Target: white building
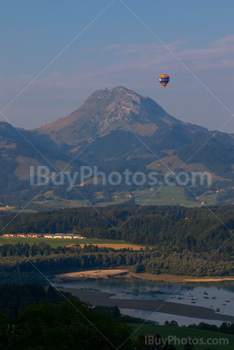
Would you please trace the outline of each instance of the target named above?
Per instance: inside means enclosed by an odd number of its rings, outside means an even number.
[[[44,234],[44,238],[54,238],[54,234]]]
[[[64,238],[64,234],[59,233],[55,233],[54,236],[54,238],[59,239],[60,239]]]

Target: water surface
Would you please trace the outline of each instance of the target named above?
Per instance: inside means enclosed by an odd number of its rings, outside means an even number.
[[[131,280],[127,280],[119,278],[105,280],[81,281],[61,282],[56,284],[68,288],[83,289],[98,292],[105,292],[113,294],[112,298],[118,299],[145,300],[160,300],[197,306],[207,307],[212,309],[217,313],[234,316],[234,281],[213,282],[193,283],[171,283],[167,282],[143,280],[132,278]],[[168,320],[175,320],[180,324],[189,325],[187,324],[203,322],[205,320],[196,319],[192,319],[188,317],[177,316],[158,312],[153,315],[150,311],[122,309],[122,313],[125,314],[146,319],[151,316],[151,320],[159,322],[161,324]],[[219,321],[207,321],[207,323],[218,324],[223,323]]]

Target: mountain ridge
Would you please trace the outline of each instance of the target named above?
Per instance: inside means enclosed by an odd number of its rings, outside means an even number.
[[[167,127],[175,124],[179,124],[184,126],[189,124],[178,120],[170,115],[152,99],[138,94],[121,86],[111,89],[99,90],[90,95],[81,106],[81,107],[74,111],[68,116],[59,120],[43,126],[35,130],[40,134],[49,134],[54,141],[70,144],[75,144],[81,141],[85,138],[94,136],[97,133],[101,133],[102,128],[106,131],[108,124],[112,124],[112,129],[116,128],[120,129],[124,127],[119,122],[126,124],[136,124],[133,129],[137,134],[150,135],[159,127]],[[139,124],[143,124],[145,126],[140,128]],[[69,138],[64,137],[69,133]],[[202,129],[205,130],[205,128],[197,127]],[[147,124],[149,127],[147,131]],[[88,127],[85,126],[89,123]]]
[[[81,106],[68,116],[34,130],[15,129],[8,123],[0,122],[0,161],[3,166],[0,172],[0,179],[3,184],[0,188],[0,200],[7,191],[21,191],[31,187],[28,183],[30,165],[48,165],[47,161],[36,152],[37,148],[53,164],[60,170],[75,158],[75,162],[68,168],[76,172],[81,165],[98,166],[100,170],[107,172],[127,169],[148,172],[153,170],[158,172],[162,176],[170,170],[177,171],[181,169],[188,172],[195,170],[211,172],[217,187],[219,182],[227,186],[234,181],[234,135],[220,132],[213,132],[203,127],[181,121],[168,114],[159,104],[150,98],[139,94],[122,86],[111,89],[97,90],[88,97]],[[70,198],[66,192],[57,188],[55,192]],[[95,188],[87,190],[88,195],[93,196]],[[165,164],[159,167],[159,163]],[[27,143],[27,139],[31,144]]]
[[[153,152],[157,152],[160,158],[163,156],[162,151],[165,147],[169,149],[175,149],[191,143],[199,141],[209,134],[208,130],[202,127],[183,122],[169,115],[160,105],[150,98],[140,95],[133,91],[121,86],[110,89],[98,90],[91,94],[79,108],[66,117],[35,130],[38,135],[48,135],[60,147],[64,147],[74,154],[78,151],[85,147],[95,138],[95,145],[89,146],[83,156],[82,160],[93,163],[95,157],[92,155],[96,152],[96,160],[99,164],[102,159],[110,159],[115,154],[121,157],[121,161],[128,158],[132,152],[142,154],[146,152],[146,147],[143,147],[145,142],[151,148]],[[109,154],[106,150],[110,149]]]

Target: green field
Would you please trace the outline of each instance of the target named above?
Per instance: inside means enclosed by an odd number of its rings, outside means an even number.
[[[189,207],[195,207],[200,206],[200,203],[186,200],[183,188],[176,186],[164,186],[160,188],[153,188],[148,190],[134,191],[133,194],[135,198],[135,203],[141,205],[179,205]]]
[[[212,345],[201,345],[199,344],[194,346],[194,350],[208,350],[206,349],[214,350],[218,350],[222,349],[227,350],[234,350],[234,335],[230,335],[222,333],[216,332],[206,331],[182,327],[161,326],[155,325],[146,324],[142,326],[139,324],[131,324],[133,331],[133,338],[135,339],[141,334],[158,334],[161,338],[165,339],[171,336],[175,336],[179,339],[184,339],[184,338],[188,339],[190,337],[194,339],[200,339],[198,340],[204,339],[204,342],[207,342],[207,339],[215,339],[216,342],[218,338],[219,339],[224,339],[224,338],[228,339],[228,345]],[[177,343],[175,346],[177,350],[183,350],[184,346]]]
[[[191,201],[187,200],[184,194],[184,188],[179,186],[163,186],[159,188],[154,188],[147,190],[140,190],[132,192],[135,199],[135,204],[144,205],[178,205],[188,207],[200,207],[201,205],[199,201]],[[198,197],[200,201],[206,200],[206,205],[212,205],[216,203],[216,193],[211,195],[204,195]]]
[[[133,191],[118,191],[113,193],[111,199],[104,196],[104,192],[95,192],[95,202],[94,206],[103,207],[110,205],[117,205],[125,203],[130,201],[138,205],[177,205],[189,207],[201,207],[201,201],[205,201],[205,205],[216,205],[217,193],[209,194],[204,194],[199,197],[199,201],[187,200],[184,194],[184,186],[173,186],[169,186],[155,187],[147,189],[141,189]],[[45,199],[46,200],[40,201],[35,200],[35,203],[45,206],[49,208],[59,208],[78,207],[91,206],[90,202],[86,200],[66,200],[54,195],[52,191],[50,191],[44,195]]]
[[[7,244],[12,244],[14,245],[18,243],[27,243],[30,245],[37,244],[41,242],[43,242],[49,245],[53,248],[55,248],[61,246],[63,247],[72,244],[94,244],[92,245],[99,244],[127,244],[125,241],[121,240],[96,239],[58,239],[38,238],[33,238],[7,237],[9,238],[4,237],[0,237],[0,245]]]
[[[202,201],[206,201],[205,205],[213,205],[216,203],[216,199],[217,195],[215,194],[208,195],[202,194],[204,195],[199,196],[199,201],[193,201],[187,200],[184,194],[184,187],[178,186],[164,186],[160,187],[154,187],[150,189],[141,190],[137,190],[130,192],[115,192],[113,198],[113,202],[108,204],[117,204],[125,202],[131,199],[131,201],[138,205],[178,205],[188,207],[199,207],[203,206],[199,203]],[[131,195],[131,198],[126,198],[126,195]],[[103,205],[104,203],[99,204]]]

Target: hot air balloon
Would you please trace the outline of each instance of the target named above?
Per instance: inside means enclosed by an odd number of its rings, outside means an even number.
[[[170,78],[167,74],[164,74],[160,75],[158,79],[161,85],[165,88],[168,83],[169,83],[170,79]]]

